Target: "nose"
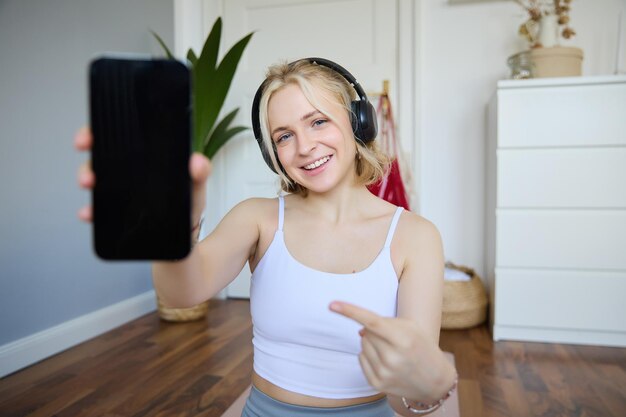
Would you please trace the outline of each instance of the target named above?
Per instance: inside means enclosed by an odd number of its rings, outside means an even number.
[[[303,131],[297,135],[297,140],[298,152],[302,155],[307,155],[311,153],[315,149],[317,145],[317,141],[314,135],[309,132]]]

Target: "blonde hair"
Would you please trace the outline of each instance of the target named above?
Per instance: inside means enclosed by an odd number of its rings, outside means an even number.
[[[320,98],[338,103],[353,117],[351,103],[356,97],[355,91],[342,75],[330,68],[312,63],[305,59],[289,63],[281,63],[269,67],[263,86],[263,91],[259,105],[259,119],[263,144],[269,156],[275,170],[280,176],[281,189],[286,192],[306,196],[308,192],[306,188],[295,182],[286,174],[280,165],[276,155],[275,146],[270,134],[268,111],[268,104],[273,94],[288,85],[297,85],[307,99],[314,107],[333,121],[337,119],[322,104]],[[353,135],[357,149],[355,157],[356,179],[358,185],[368,185],[378,182],[384,175],[389,165],[389,157],[380,150],[374,141],[364,144]]]

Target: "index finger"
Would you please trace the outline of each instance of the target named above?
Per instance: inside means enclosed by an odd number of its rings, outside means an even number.
[[[90,128],[87,126],[83,126],[85,127],[80,128],[76,134],[74,138],[74,145],[78,151],[79,150],[85,151],[91,149],[93,140]]]
[[[363,325],[367,329],[375,333],[379,333],[383,317],[367,309],[345,302],[334,301],[330,304],[329,308],[333,311],[353,320]]]

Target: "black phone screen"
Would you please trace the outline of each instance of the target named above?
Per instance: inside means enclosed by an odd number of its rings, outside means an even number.
[[[109,260],[168,260],[184,258],[190,251],[190,235],[191,181],[188,169],[191,143],[190,77],[188,67],[174,60],[101,58],[92,62],[89,69],[91,129],[93,134],[92,165],[96,180],[92,195],[95,251],[99,257]]]

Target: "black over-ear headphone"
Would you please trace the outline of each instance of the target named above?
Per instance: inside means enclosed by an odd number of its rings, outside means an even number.
[[[360,100],[353,100],[351,103],[351,120],[353,132],[356,138],[364,144],[372,141],[376,138],[378,129],[376,113],[373,106],[369,101],[364,91],[353,75],[341,66],[327,59],[311,57],[313,58],[305,58],[288,64],[292,65],[297,62],[305,60],[331,69],[341,75],[355,90]],[[257,91],[254,98],[251,112],[253,132],[261,151],[265,161],[272,171],[276,172],[271,160],[270,155],[263,142],[262,134],[261,130],[259,109],[261,97],[265,88],[265,80],[260,86]],[[278,161],[281,170],[283,170],[282,164]]]

